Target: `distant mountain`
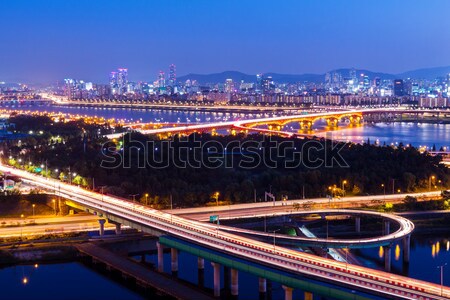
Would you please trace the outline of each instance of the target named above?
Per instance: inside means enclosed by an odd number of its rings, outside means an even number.
[[[224,83],[228,79],[232,79],[236,82],[243,80],[246,82],[254,82],[256,79],[255,75],[249,75],[241,72],[235,71],[225,71],[225,72],[209,74],[190,74],[183,76],[177,78],[178,81],[183,82],[187,80],[196,80],[201,84],[216,83],[220,83],[218,82]]]
[[[234,82],[239,82],[242,80],[245,82],[256,82],[256,74],[251,75],[236,71],[225,71],[225,72],[210,74],[190,74],[183,76],[177,78],[178,81],[183,82],[189,79],[198,81],[201,84],[216,83],[220,82],[224,83],[228,79],[233,79]],[[298,75],[290,74],[264,73],[264,76],[272,76],[273,80],[277,82],[290,83],[302,82],[306,81],[313,82],[320,82],[324,80],[324,75],[312,74],[304,74]]]
[[[382,79],[386,79],[390,80],[398,78],[397,77],[397,76],[393,74],[384,73],[380,72],[376,72],[362,69],[355,69],[357,78],[358,76],[362,74],[366,75],[373,79],[374,78],[378,77]],[[340,73],[343,77],[348,77],[352,68],[340,68],[342,69],[338,69],[330,71],[331,72],[336,72]]]
[[[433,79],[445,76],[450,73],[450,66],[447,67],[425,68],[423,69],[413,70],[398,74],[392,74],[361,69],[355,69],[358,77],[361,73],[367,75],[372,79],[376,77],[387,80],[412,78],[419,79]],[[256,82],[256,74],[247,74],[236,71],[225,71],[225,72],[209,74],[189,74],[178,78],[179,82],[184,82],[189,79],[198,81],[200,84],[219,83],[224,83],[228,79],[233,79],[234,82],[239,82],[242,80],[245,82]],[[326,74],[290,74],[268,73],[264,73],[264,76],[271,76],[275,82],[289,83],[308,82],[323,82]],[[338,72],[344,77],[348,77],[352,68],[342,68],[329,71],[332,72]]]
[[[405,72],[397,75],[401,78],[406,78],[425,79],[432,79],[430,80],[440,77],[444,77],[448,75],[446,74],[450,74],[450,66],[449,66],[444,67],[426,68]]]

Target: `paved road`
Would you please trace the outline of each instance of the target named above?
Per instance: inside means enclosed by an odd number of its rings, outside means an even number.
[[[234,256],[249,260],[290,273],[294,277],[299,275],[306,276],[354,289],[363,289],[368,293],[379,294],[394,296],[398,299],[450,299],[450,288],[445,287],[441,290],[440,285],[401,276],[360,266],[352,265],[289,249],[261,242],[221,230],[220,226],[212,228],[207,224],[152,209],[121,198],[110,196],[105,196],[54,180],[46,178],[13,168],[0,165],[0,171],[9,172],[43,188],[52,189],[57,185],[62,197],[75,201],[82,205],[103,213],[109,215],[162,232],[183,240]]]
[[[190,219],[202,221],[208,221],[211,215],[219,215],[221,219],[227,219],[276,215],[289,214],[296,211],[293,204],[300,204],[300,210],[303,210],[301,206],[306,205],[309,209],[322,208],[356,208],[365,205],[377,203],[381,201],[389,202],[393,203],[402,202],[406,196],[413,196],[421,199],[432,198],[440,196],[441,191],[434,191],[434,192],[399,194],[365,196],[334,198],[331,200],[324,198],[298,199],[286,201],[246,203],[242,204],[225,205],[219,206],[208,206],[192,208],[165,210],[165,212],[182,216]],[[311,203],[314,207],[311,208]]]
[[[44,235],[61,233],[78,232],[93,231],[99,229],[98,216],[84,215],[82,216],[50,217],[34,218],[7,218],[0,219],[0,223],[5,222],[6,227],[0,225],[0,238],[18,237],[25,236]],[[115,225],[105,224],[105,229],[115,229]]]

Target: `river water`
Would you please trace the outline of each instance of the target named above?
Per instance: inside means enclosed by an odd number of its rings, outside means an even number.
[[[38,299],[48,300],[59,299],[125,299],[129,300],[138,299],[144,299],[144,296],[91,269],[86,265],[76,262],[41,265],[22,265],[0,269],[0,280],[2,288],[2,295],[8,295],[7,300]],[[450,261],[450,236],[430,235],[413,235],[411,241],[411,251],[410,262],[408,266],[402,264],[401,246],[394,245],[392,249],[392,272],[398,274],[440,284],[440,271],[438,267]],[[189,254],[180,252],[178,277],[182,280],[197,284],[197,258]],[[240,271],[239,278],[239,285],[240,299],[250,300],[258,298],[258,278]],[[373,249],[352,250],[353,254],[366,266],[383,270],[384,259],[380,249],[372,248]],[[213,285],[213,271],[210,263],[205,261],[205,287],[211,289]],[[281,285],[273,283],[272,290],[272,299],[282,299],[284,294]],[[450,268],[444,268],[444,284],[450,286]],[[157,261],[156,255],[148,255],[145,260],[156,265]],[[302,299],[301,291],[295,291],[294,299]],[[170,263],[166,263],[165,272],[170,275]],[[170,253],[165,253],[165,261],[170,262]],[[22,282],[27,277],[27,283]],[[156,295],[151,299],[158,299]]]

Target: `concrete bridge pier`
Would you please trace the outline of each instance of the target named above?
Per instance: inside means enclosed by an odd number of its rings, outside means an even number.
[[[200,287],[204,287],[204,258],[200,257],[198,257],[198,286]]]
[[[404,237],[403,242],[403,262],[405,263],[409,263],[410,259],[410,243],[411,237],[412,236],[408,235]]]
[[[176,275],[178,272],[178,250],[174,248],[171,248],[171,270],[173,275]]]
[[[220,275],[221,265],[217,263],[211,262],[212,267],[213,265],[214,283],[214,297],[220,297],[221,284]]]
[[[313,130],[312,129],[312,122],[310,121],[303,121],[299,122],[299,124],[300,130],[307,131]]]
[[[304,300],[313,300],[313,293],[309,292],[306,292],[305,290],[304,295]]]
[[[391,245],[386,245],[388,246],[383,246],[384,252],[385,270],[386,272],[390,272],[391,270]]]
[[[261,278],[260,276],[259,281],[259,291],[260,295],[265,295],[267,291],[267,282],[266,278]]]
[[[234,269],[231,269],[231,295],[234,296],[238,296],[239,285],[238,284],[238,274],[239,276],[238,270]]]
[[[157,268],[158,272],[164,272],[164,252],[163,245],[158,242],[156,242],[157,250]]]
[[[327,126],[331,127],[332,128],[337,128],[338,126],[338,119],[334,118],[327,118],[326,120]]]
[[[99,236],[103,236],[104,234],[104,225],[106,222],[106,220],[104,219],[100,219],[98,220],[99,224]]]
[[[116,235],[120,235],[121,233],[121,225],[120,223],[116,223],[115,226],[115,233]]]
[[[383,228],[384,235],[388,235],[390,232],[390,222],[386,220],[385,222],[384,220],[384,228],[383,226],[384,230]]]
[[[358,233],[360,233],[361,229],[361,217],[355,217],[355,231]]]
[[[283,285],[282,286],[283,290],[284,288],[285,294],[285,300],[292,300],[293,298],[293,288]]]
[[[204,258],[200,257],[198,257],[198,270],[204,270]]]

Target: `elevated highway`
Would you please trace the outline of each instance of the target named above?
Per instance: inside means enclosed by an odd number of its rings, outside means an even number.
[[[291,236],[280,234],[277,235],[278,240],[284,243],[313,247],[332,248],[365,248],[390,245],[395,241],[409,236],[414,231],[414,224],[409,220],[397,215],[381,213],[373,211],[325,209],[324,210],[292,212],[291,216],[304,215],[337,216],[370,217],[375,217],[398,225],[398,230],[383,236],[370,238],[346,239],[338,239],[314,238],[295,236]],[[247,236],[271,238],[275,235],[269,232],[263,232],[226,226],[221,226],[221,230],[239,234],[244,234]]]
[[[46,189],[58,191],[58,194],[89,210],[116,222],[159,236],[163,243],[177,247],[177,243],[170,243],[167,237],[178,239],[187,243],[209,249],[240,260],[245,260],[275,270],[279,270],[291,275],[287,277],[277,277],[286,288],[286,299],[292,299],[292,287],[303,286],[297,283],[300,277],[306,277],[355,290],[362,290],[366,293],[393,299],[448,299],[450,295],[450,288],[427,282],[353,265],[349,265],[324,258],[257,241],[222,230],[220,226],[213,226],[142,206],[120,198],[98,194],[78,187],[29,173],[25,171],[1,165],[0,170],[22,178],[23,180]],[[214,268],[215,290],[220,293],[220,277],[216,280],[220,273],[220,269]],[[338,299],[361,299],[349,293],[338,297]]]

